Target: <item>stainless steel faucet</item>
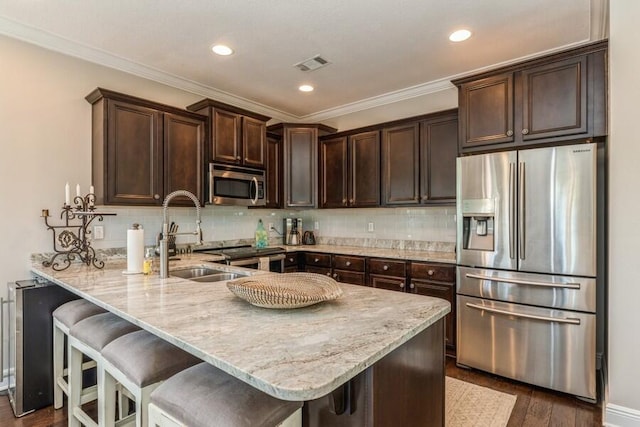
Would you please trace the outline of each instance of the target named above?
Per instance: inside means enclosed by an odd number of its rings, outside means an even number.
[[[167,195],[163,202],[163,219],[162,232],[159,237],[160,255],[160,278],[165,278],[169,277],[168,268],[168,240],[170,236],[183,235],[193,235],[197,236],[196,245],[202,245],[201,212],[200,202],[194,194],[185,190],[177,190]],[[175,196],[185,196],[189,198],[193,201],[197,211],[196,228],[195,232],[169,232],[167,212],[169,203]]]

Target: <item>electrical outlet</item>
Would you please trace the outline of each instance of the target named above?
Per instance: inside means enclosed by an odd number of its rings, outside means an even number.
[[[273,229],[274,225],[274,223],[268,223],[268,231],[271,231]]]
[[[93,228],[93,238],[96,240],[104,239],[104,226],[100,225],[95,225]]]
[[[368,232],[374,232],[374,224],[373,222],[369,222],[368,225]]]
[[[314,228],[315,230],[319,230],[319,221],[315,221],[314,224]]]

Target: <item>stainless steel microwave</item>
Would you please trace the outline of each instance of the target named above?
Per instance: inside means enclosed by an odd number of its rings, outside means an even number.
[[[210,163],[209,168],[209,203],[216,205],[259,206],[265,206],[265,171],[263,170]]]

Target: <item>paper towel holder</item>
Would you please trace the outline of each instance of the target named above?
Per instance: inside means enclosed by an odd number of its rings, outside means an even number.
[[[103,216],[116,216],[116,213],[106,212],[99,212],[95,210],[95,196],[92,192],[84,196],[77,196],[73,199],[74,207],[65,203],[61,210],[60,219],[64,222],[60,225],[52,225],[48,223],[49,209],[43,209],[41,215],[44,219],[47,229],[51,230],[53,235],[53,249],[55,253],[50,259],[42,262],[43,266],[50,267],[54,270],[59,271],[67,269],[76,258],[88,266],[92,265],[99,269],[104,268],[104,262],[97,259],[95,251],[91,244],[91,233],[90,225],[96,219],[103,221]]]

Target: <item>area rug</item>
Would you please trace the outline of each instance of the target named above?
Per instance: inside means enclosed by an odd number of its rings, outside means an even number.
[[[503,427],[507,425],[511,413],[516,401],[516,396],[469,383],[446,376],[445,411],[445,427]]]

